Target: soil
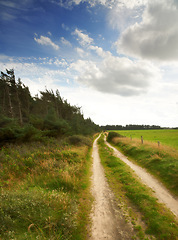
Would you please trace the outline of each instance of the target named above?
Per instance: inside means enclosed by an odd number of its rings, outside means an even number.
[[[97,144],[98,137],[94,142],[93,147],[93,165],[92,188],[92,193],[95,199],[91,215],[92,223],[90,240],[105,240],[103,239],[112,240],[117,240],[122,239],[126,240],[129,239],[133,239],[134,232],[132,224],[128,221],[125,220],[124,213],[122,209],[118,207],[118,202],[116,203],[114,195],[111,190],[107,182],[105,175],[104,170],[100,162]],[[131,167],[144,183],[149,186],[153,190],[155,195],[159,201],[163,203],[178,217],[178,202],[159,182],[143,169],[129,161],[125,156],[107,142],[106,143],[109,147],[113,149],[115,156],[119,158]]]

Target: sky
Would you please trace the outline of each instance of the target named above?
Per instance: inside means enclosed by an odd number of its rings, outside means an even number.
[[[8,69],[14,68],[16,79],[20,78],[25,85],[29,87],[32,97],[47,89],[55,92],[58,88],[62,98],[66,99],[70,104],[80,107],[85,118],[91,118],[97,125],[119,125],[134,124],[157,125],[164,127],[178,127],[178,0],[22,0],[0,0],[0,70],[4,72]]]

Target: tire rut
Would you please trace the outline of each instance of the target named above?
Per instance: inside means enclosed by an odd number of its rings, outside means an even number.
[[[117,240],[122,239],[127,240],[132,239],[133,235],[133,229],[132,224],[125,221],[124,213],[123,213],[122,209],[119,209],[114,199],[114,195],[108,185],[104,172],[104,170],[101,164],[99,155],[98,150],[97,141],[99,137],[94,141],[93,148],[93,163],[92,192],[95,199],[91,216],[92,220],[91,236],[88,238],[91,240],[102,240],[100,239]]]

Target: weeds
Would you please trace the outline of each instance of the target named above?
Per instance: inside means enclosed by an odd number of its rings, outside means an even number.
[[[85,145],[79,146],[62,145],[55,139],[45,143],[33,143],[17,146],[11,145],[7,148],[3,148],[0,152],[0,174],[1,178],[0,187],[0,239],[7,239],[69,239],[84,240],[88,230],[83,226],[87,224],[90,206],[89,181],[89,168],[90,162],[89,147]],[[86,209],[83,204],[87,205]],[[83,227],[81,230],[81,224]]]

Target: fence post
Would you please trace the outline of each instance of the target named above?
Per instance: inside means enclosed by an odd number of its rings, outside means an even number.
[[[141,136],[141,142],[143,145],[143,136]]]
[[[158,147],[160,147],[160,141],[158,141]]]

